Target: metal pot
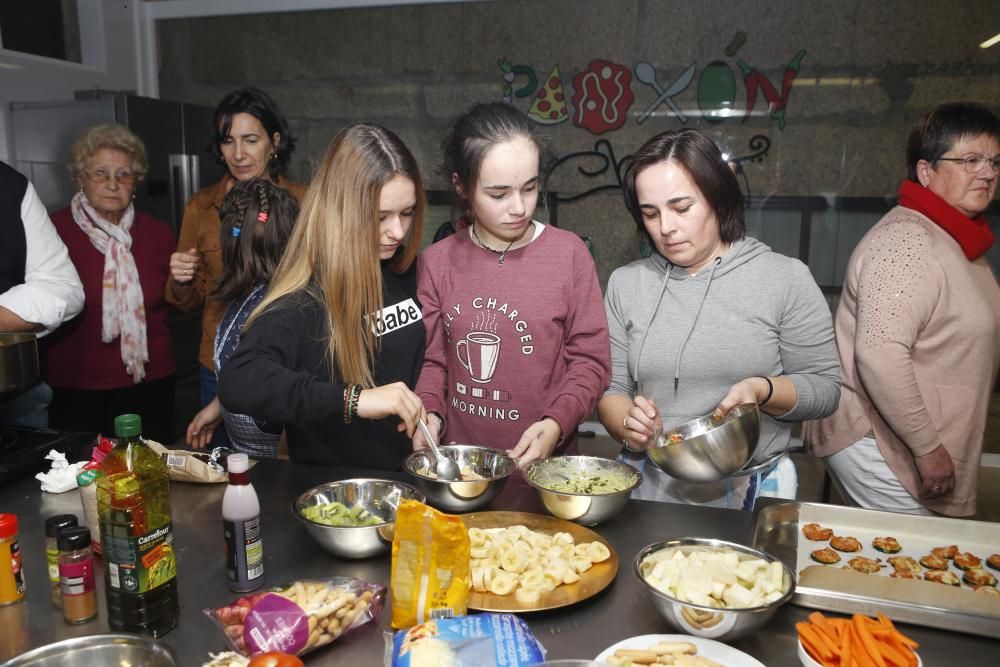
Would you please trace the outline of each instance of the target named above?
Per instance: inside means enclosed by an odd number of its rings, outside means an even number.
[[[79,665],[89,665],[93,667],[108,667],[124,665],[140,665],[144,667],[175,667],[177,663],[174,651],[167,645],[148,638],[124,633],[86,636],[68,639],[41,647],[20,655],[8,662],[3,663],[2,667],[73,667]]]
[[[39,380],[39,364],[36,335],[32,333],[0,333],[0,393],[14,393],[22,391],[34,385]]]

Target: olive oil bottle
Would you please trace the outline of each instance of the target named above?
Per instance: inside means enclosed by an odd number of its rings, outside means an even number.
[[[176,564],[171,517],[167,466],[141,438],[141,417],[128,413],[115,419],[116,445],[103,461],[98,471],[97,486],[98,507],[105,568],[105,580],[109,628],[114,631],[140,632],[156,637],[164,635],[176,626],[179,614],[176,575]]]

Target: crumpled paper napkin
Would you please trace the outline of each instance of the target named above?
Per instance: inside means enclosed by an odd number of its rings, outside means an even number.
[[[52,461],[50,470],[45,473],[39,473],[35,476],[41,483],[41,491],[53,493],[60,493],[72,490],[78,487],[76,476],[78,472],[86,462],[81,462],[69,464],[65,455],[55,450],[51,450],[45,458]]]

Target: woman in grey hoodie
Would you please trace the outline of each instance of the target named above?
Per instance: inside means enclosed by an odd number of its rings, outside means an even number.
[[[699,130],[685,129],[662,133],[645,144],[630,160],[623,179],[626,206],[657,252],[617,269],[610,278],[605,299],[612,349],[612,381],[598,407],[601,421],[626,447],[622,457],[643,470],[644,482],[634,494],[636,498],[751,509],[759,493],[761,480],[771,471],[704,484],[691,484],[673,478],[649,464],[643,456],[657,427],[669,429],[712,412],[724,413],[739,403],[757,402],[763,412],[757,460],[787,448],[793,422],[829,416],[838,405],[840,380],[830,310],[806,266],[745,235],[743,200],[736,178],[711,138]]]

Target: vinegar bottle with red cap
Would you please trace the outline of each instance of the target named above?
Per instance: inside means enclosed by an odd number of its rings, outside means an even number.
[[[263,551],[259,500],[249,478],[249,457],[242,452],[227,456],[229,483],[223,498],[222,509],[225,546],[227,584],[234,592],[250,592],[262,586],[264,580]]]

